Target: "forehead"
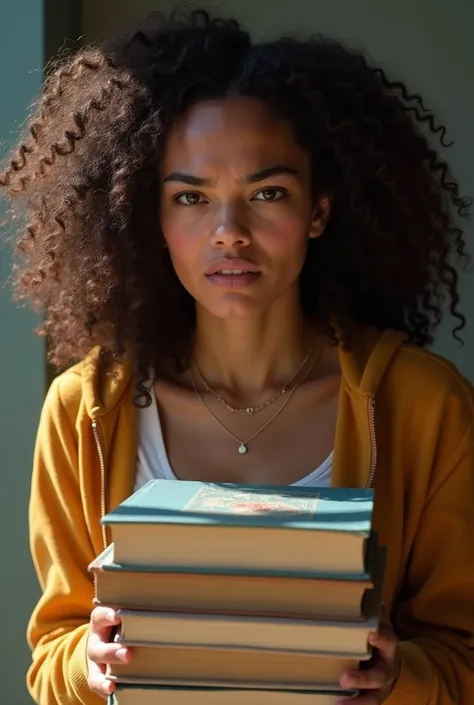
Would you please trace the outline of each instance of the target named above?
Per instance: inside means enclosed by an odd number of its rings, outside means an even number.
[[[248,171],[275,163],[284,163],[301,168],[308,159],[306,152],[297,143],[290,123],[273,116],[261,101],[248,99],[227,99],[229,100],[203,102],[192,107],[176,124],[171,131],[166,143],[162,164],[163,170],[186,169],[199,173],[206,169],[214,170],[246,168]]]

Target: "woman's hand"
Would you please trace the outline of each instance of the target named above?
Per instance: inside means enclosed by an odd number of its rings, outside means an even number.
[[[110,642],[112,629],[120,624],[120,619],[114,610],[106,607],[96,607],[91,613],[87,651],[88,669],[88,683],[91,690],[95,693],[105,698],[113,692],[115,688],[114,683],[106,678],[106,671],[109,664],[129,662],[131,657],[130,649],[124,647],[119,643]]]
[[[369,643],[375,650],[374,655],[370,663],[370,669],[343,673],[340,680],[341,687],[345,689],[356,689],[362,691],[357,698],[342,699],[337,705],[378,705],[384,702],[389,696],[398,677],[399,673],[398,641],[391,627],[381,626],[378,632],[370,636]]]

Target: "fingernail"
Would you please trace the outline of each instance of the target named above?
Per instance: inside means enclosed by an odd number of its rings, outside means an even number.
[[[115,655],[118,660],[122,661],[126,661],[128,657],[128,651],[127,649],[122,647],[123,648],[118,649]]]
[[[357,686],[358,681],[357,677],[349,675],[344,678],[345,686],[345,687],[349,688],[353,688]]]

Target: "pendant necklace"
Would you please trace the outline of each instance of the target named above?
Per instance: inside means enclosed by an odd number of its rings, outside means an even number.
[[[267,428],[280,414],[287,405],[298,388],[307,378],[313,368],[320,351],[322,343],[322,338],[321,338],[311,364],[300,383],[293,386],[288,392],[284,400],[276,411],[265,423],[265,424],[255,431],[250,437],[245,440],[239,438],[224,425],[206,403],[198,389],[194,375],[191,375],[195,394],[208,413],[221,428],[232,438],[238,443],[238,453],[243,455],[248,453],[248,444]],[[311,354],[311,350],[305,358],[304,363],[308,360]],[[298,371],[301,371],[301,365]]]

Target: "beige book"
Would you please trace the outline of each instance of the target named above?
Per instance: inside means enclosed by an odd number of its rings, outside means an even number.
[[[264,527],[230,526],[128,523],[113,525],[114,555],[116,562],[141,567],[156,565],[178,568],[185,566],[190,570],[194,568],[218,570],[222,568],[246,571],[257,570],[263,571],[308,572],[338,575],[357,574],[366,572],[370,538],[362,533],[345,533],[336,531],[290,530],[284,527],[270,528]]]
[[[374,583],[369,575],[361,576],[356,579],[336,579],[290,574],[275,574],[230,572],[166,571],[153,568],[138,570],[123,567],[114,562],[112,544],[92,562],[89,568],[94,575],[96,603],[116,607],[122,607],[131,609],[203,613],[241,614],[259,616],[277,616],[348,620],[355,621],[364,619]]]
[[[351,697],[352,692],[314,692],[264,690],[220,689],[185,688],[177,687],[168,688],[129,686],[117,686],[116,696],[118,705],[241,705],[245,704],[250,705],[334,705],[343,697]]]
[[[201,647],[181,647],[165,645],[143,646],[132,646],[132,658],[130,663],[115,664],[110,667],[109,677],[122,682],[198,685],[214,687],[219,686],[237,687],[243,684],[249,687],[260,688],[309,689],[338,690],[340,677],[343,671],[357,670],[361,659],[348,654],[327,654],[246,649],[220,649]]]
[[[168,613],[164,612],[145,612],[129,610],[119,610],[121,621],[121,640],[133,643],[154,644],[161,643],[165,644],[266,649],[280,649],[284,651],[316,651],[330,653],[338,653],[349,652],[362,658],[368,653],[368,634],[377,630],[379,619],[375,616],[364,622],[319,621],[313,620],[236,616]]]

